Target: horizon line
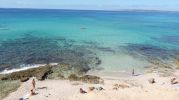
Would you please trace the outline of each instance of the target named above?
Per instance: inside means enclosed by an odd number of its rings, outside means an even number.
[[[76,11],[74,10],[79,11],[117,11],[115,12],[120,11],[132,11],[147,12],[179,12],[178,10],[160,10],[150,9],[152,10],[148,9],[78,9],[74,8],[76,9],[68,8],[25,8],[17,7],[19,8],[11,7],[0,7],[0,9],[25,9],[29,10],[27,9],[32,10],[30,9],[39,10],[72,10]]]

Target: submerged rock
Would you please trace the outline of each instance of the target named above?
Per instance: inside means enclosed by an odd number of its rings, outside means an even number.
[[[77,70],[80,70],[80,72],[86,72],[92,68],[93,66],[93,68],[100,64],[102,62],[98,59],[96,59],[97,55],[89,48],[84,45],[80,45],[71,40],[68,40],[64,38],[58,37],[54,38],[40,37],[32,36],[31,34],[27,34],[22,37],[17,39],[15,39],[11,40],[11,39],[4,41],[0,41],[0,71],[2,71],[7,68],[10,69],[14,68],[18,68],[23,64],[40,64],[59,63],[64,63],[68,64],[72,67]]]
[[[174,59],[175,59],[179,58],[179,53],[178,49],[172,49],[165,47],[159,46],[148,44],[127,44],[129,45],[121,46],[119,48],[121,51],[134,57],[142,60],[147,60],[145,61],[149,62],[151,67],[155,66],[157,68],[154,70],[158,70],[158,68],[164,68],[161,70],[165,69],[170,70],[174,70],[176,67],[174,63],[172,63]],[[168,74],[168,71],[167,72]]]
[[[179,43],[179,35],[161,35],[161,36],[157,38],[158,37],[149,37],[152,39],[156,41],[163,42],[164,43],[168,43],[174,45],[178,45]]]
[[[27,81],[25,80],[31,77],[35,77],[39,80],[43,80],[47,78],[52,79],[58,78],[62,79],[66,79],[69,75],[74,74],[79,75],[83,75],[91,69],[95,68],[99,65],[101,64],[101,60],[98,58],[96,53],[90,48],[85,45],[80,45],[71,40],[67,40],[64,38],[56,37],[58,38],[37,37],[31,35],[31,34],[27,34],[22,37],[17,39],[11,40],[1,41],[0,46],[0,59],[0,71],[4,71],[2,70],[7,69],[19,68],[22,64],[26,65],[31,64],[44,64],[55,63],[59,63],[59,64],[53,67],[49,66],[47,66],[36,68],[31,69],[23,71],[16,72],[9,74],[4,75],[0,75],[0,80],[18,80]],[[99,83],[99,81],[98,77],[86,76],[84,77],[77,78],[80,80],[85,82],[89,79],[91,83]],[[74,78],[73,76],[72,79]]]
[[[122,46],[119,48],[130,54],[134,56],[143,57],[146,59],[168,59],[175,56],[174,53],[175,55],[176,51],[167,49],[168,48],[164,48],[157,46],[146,44],[129,44],[126,46]]]

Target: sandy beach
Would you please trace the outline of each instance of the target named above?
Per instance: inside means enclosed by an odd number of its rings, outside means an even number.
[[[138,76],[122,77],[115,78],[111,77],[102,77],[104,80],[104,84],[90,84],[65,80],[54,80],[36,81],[37,84],[36,91],[37,94],[29,97],[29,100],[179,100],[179,83],[171,85],[171,79],[175,77],[175,78],[179,79],[178,71],[174,76],[164,77],[160,77],[158,74],[154,73],[146,74]],[[14,92],[7,96],[4,100],[17,100],[30,92],[32,79],[30,79],[30,80],[26,82],[21,84],[17,91]],[[152,78],[156,79],[155,80],[155,83],[151,83],[148,81]],[[81,88],[88,93],[81,94],[83,93],[80,93],[80,88]],[[95,89],[91,91],[89,91],[89,87],[94,87]]]

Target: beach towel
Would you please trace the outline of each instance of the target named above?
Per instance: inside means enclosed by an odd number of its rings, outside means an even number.
[[[29,92],[28,94],[25,95],[21,98],[18,100],[29,100],[30,96],[31,96]]]

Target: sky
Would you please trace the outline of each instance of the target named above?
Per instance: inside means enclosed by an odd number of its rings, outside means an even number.
[[[160,10],[175,11],[179,11],[179,0],[0,0],[0,8],[36,8],[55,9],[72,9],[97,10],[121,10],[131,9],[150,10]]]

